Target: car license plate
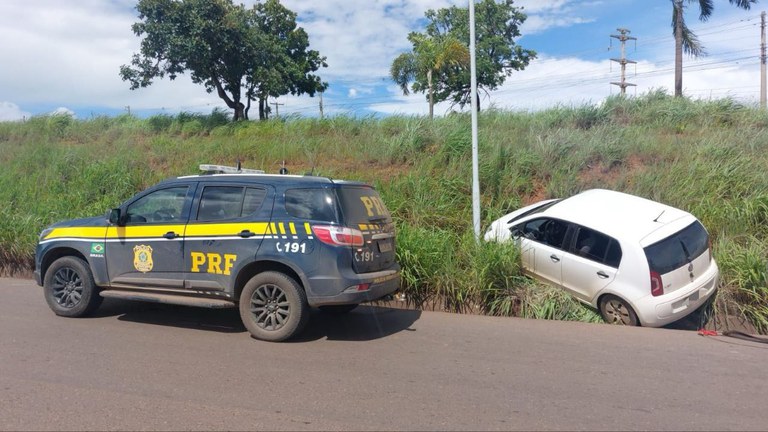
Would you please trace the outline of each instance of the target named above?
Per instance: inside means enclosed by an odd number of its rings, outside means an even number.
[[[379,251],[383,253],[386,252],[391,252],[392,250],[392,242],[390,241],[383,241],[378,243],[379,249]]]

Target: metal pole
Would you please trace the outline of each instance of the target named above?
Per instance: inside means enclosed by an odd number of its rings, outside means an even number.
[[[475,29],[474,0],[469,0],[470,54],[471,82],[471,104],[472,136],[472,165],[473,173],[472,196],[473,222],[474,232],[476,240],[480,241],[480,194],[478,164],[478,140],[477,97],[476,66],[475,43]]]
[[[760,105],[762,109],[766,109],[766,13],[764,10],[761,14],[761,80],[760,101]]]

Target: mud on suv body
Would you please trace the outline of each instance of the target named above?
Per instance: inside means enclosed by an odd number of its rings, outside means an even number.
[[[105,216],[61,222],[43,230],[36,252],[36,280],[43,286],[47,302],[56,315],[81,317],[96,308],[103,297],[111,297],[208,307],[239,307],[244,324],[255,338],[275,341],[284,340],[298,334],[307,322],[310,305],[337,313],[349,311],[362,302],[378,299],[395,291],[399,285],[399,267],[395,259],[395,234],[391,216],[375,190],[367,184],[316,177],[252,174],[218,174],[180,177],[164,181],[138,194]]]

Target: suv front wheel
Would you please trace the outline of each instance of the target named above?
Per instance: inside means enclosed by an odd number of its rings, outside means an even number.
[[[243,323],[253,337],[263,340],[276,342],[288,339],[301,332],[307,322],[309,315],[309,309],[304,291],[293,279],[282,273],[270,271],[258,274],[247,282],[240,296],[239,309]]]
[[[87,263],[81,259],[73,256],[65,256],[54,261],[46,272],[44,282],[44,296],[49,306],[56,315],[68,317],[80,317],[88,314],[97,308],[102,300],[94,281],[93,276]]]

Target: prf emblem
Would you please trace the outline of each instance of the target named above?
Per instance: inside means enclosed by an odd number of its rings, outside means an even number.
[[[134,254],[134,266],[137,271],[144,273],[151,271],[153,267],[152,252],[152,247],[147,245],[138,245],[133,248]]]
[[[375,196],[361,196],[360,198],[366,210],[369,217],[380,216],[386,216],[386,209],[383,203],[379,197]]]

